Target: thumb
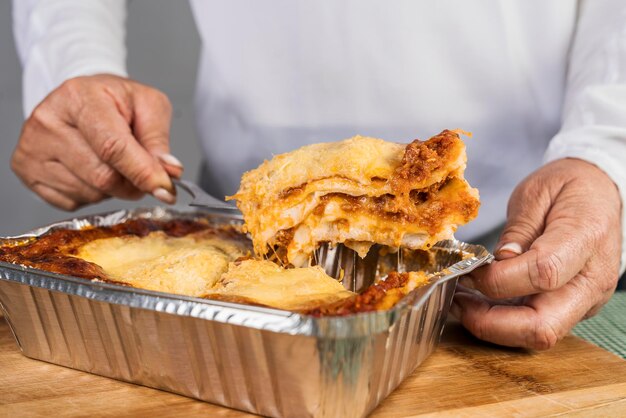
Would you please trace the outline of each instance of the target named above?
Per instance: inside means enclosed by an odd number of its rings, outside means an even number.
[[[542,234],[545,227],[545,220],[552,203],[550,195],[542,185],[528,179],[518,186],[512,194],[508,204],[506,225],[493,253],[498,261],[515,257],[527,251],[535,240]]]
[[[138,84],[134,86],[133,103],[134,107],[133,134],[142,146],[154,157],[158,160],[171,177],[180,177],[183,171],[183,164],[174,156],[170,152],[170,133],[172,109],[170,102],[167,96],[158,90],[142,85]]]

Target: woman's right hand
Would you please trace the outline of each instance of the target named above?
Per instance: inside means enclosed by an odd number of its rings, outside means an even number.
[[[171,105],[166,95],[158,90],[125,78],[111,75],[97,75],[70,79],[52,92],[39,104],[24,124],[18,143],[11,160],[12,169],[25,185],[50,204],[66,210],[74,210],[84,205],[97,202],[109,197],[128,199],[139,199],[147,192],[166,203],[174,203],[175,197],[170,177],[179,177],[183,170],[182,164],[169,152],[169,134],[171,119]]]

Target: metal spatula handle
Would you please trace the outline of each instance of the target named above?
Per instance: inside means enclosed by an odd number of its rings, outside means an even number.
[[[172,183],[184,190],[191,195],[193,199],[188,205],[192,206],[210,208],[210,209],[236,212],[238,209],[234,206],[230,205],[223,201],[207,193],[201,188],[193,182],[186,180],[172,178]]]

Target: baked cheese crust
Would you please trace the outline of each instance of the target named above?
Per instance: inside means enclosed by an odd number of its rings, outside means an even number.
[[[266,306],[293,311],[304,311],[350,298],[356,294],[345,289],[341,283],[326,274],[322,268],[317,266],[304,268],[296,268],[286,269],[269,260],[254,260],[250,259],[232,263],[214,286],[207,293],[205,297],[215,299]]]
[[[229,263],[246,255],[246,248],[239,242],[201,232],[181,237],[171,237],[160,230],[143,237],[127,236],[98,239],[80,247],[76,253],[76,257],[95,264],[101,267],[109,279],[135,287],[163,292],[200,297],[209,291],[228,268]]]

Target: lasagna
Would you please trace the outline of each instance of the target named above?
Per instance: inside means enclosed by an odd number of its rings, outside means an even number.
[[[256,260],[250,259],[232,263],[216,284],[204,297],[214,299],[266,306],[287,310],[304,312],[350,299],[356,294],[345,289],[342,283],[327,275],[321,267],[294,268],[286,269],[269,260]],[[344,313],[337,310],[337,314]]]
[[[80,230],[56,230],[24,243],[0,246],[0,261],[13,263],[71,276],[143,289],[274,308],[319,316],[336,316],[391,308],[402,297],[416,287],[426,283],[429,277],[423,272],[400,273],[392,272],[358,294],[346,289],[339,280],[330,276],[319,266],[300,268],[286,268],[271,261],[251,258],[251,240],[236,226],[214,226],[203,220],[184,220],[158,221],[147,219],[134,219],[109,227],[92,227]]]
[[[229,199],[235,199],[244,216],[246,230],[251,234],[256,255],[267,257],[275,257],[285,264],[301,267],[310,263],[312,253],[321,243],[342,244],[354,250],[363,258],[374,242],[392,248],[427,249],[440,240],[451,238],[457,227],[468,222],[477,216],[479,201],[478,191],[470,186],[464,178],[466,162],[465,145],[458,135],[464,131],[445,130],[426,141],[416,140],[408,144],[400,144],[373,138],[358,136],[338,142],[308,145],[294,151],[276,156],[255,169],[244,174],[238,192]]]
[[[307,311],[307,313],[316,316],[330,316],[345,315],[357,312],[363,312],[385,310],[392,308],[398,301],[413,290],[428,283],[430,277],[423,271],[416,271],[400,273],[395,271],[391,271],[384,280],[380,280],[367,288],[359,294],[348,297],[337,302],[320,305]]]
[[[109,280],[144,289],[199,297],[209,292],[227,269],[230,262],[246,255],[245,248],[241,243],[222,236],[215,236],[207,230],[180,237],[172,237],[160,231],[152,232],[145,237],[125,236],[99,239],[81,246],[75,253],[76,257],[101,267]]]
[[[8,247],[0,247],[0,261],[10,262],[62,274],[145,289],[192,296],[202,296],[214,285],[231,262],[250,254],[251,247],[248,238],[233,226],[214,226],[204,221],[183,220],[157,221],[146,219],[134,219],[109,227],[100,227],[77,230],[55,230],[23,245]]]

